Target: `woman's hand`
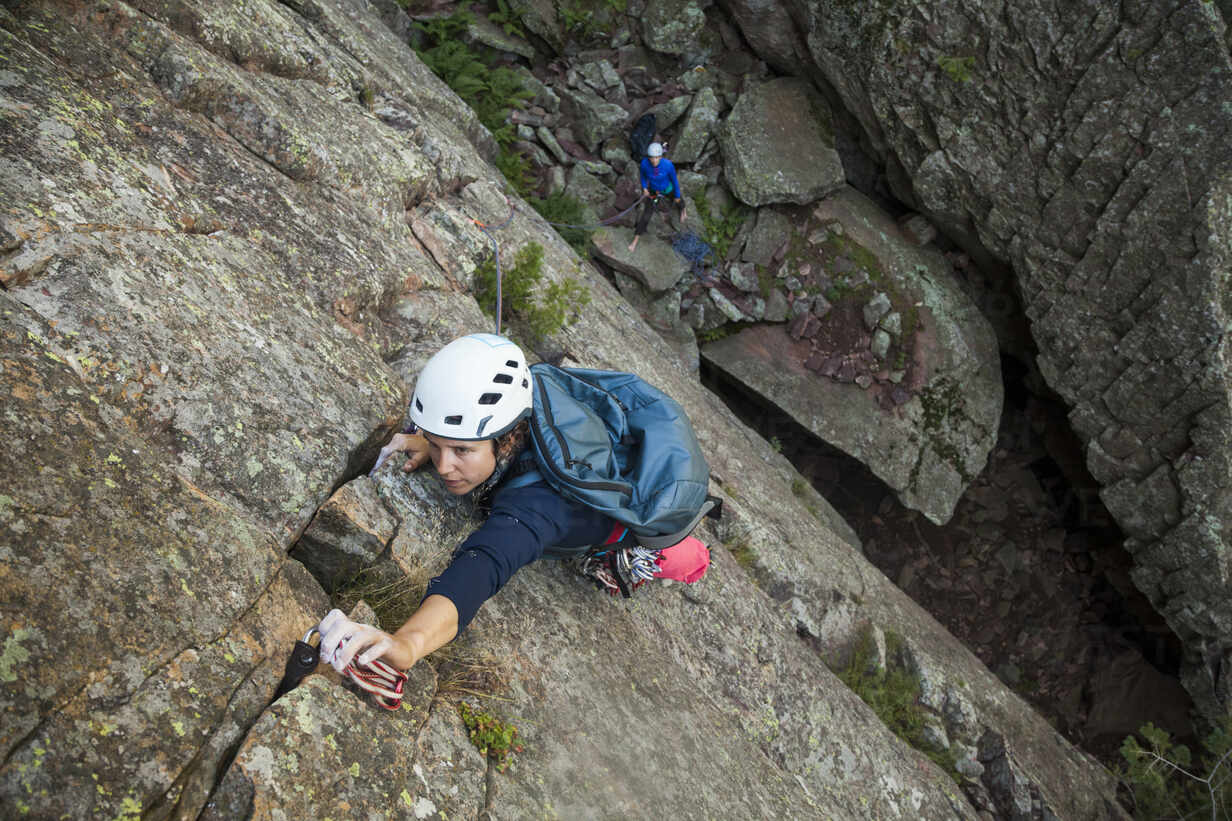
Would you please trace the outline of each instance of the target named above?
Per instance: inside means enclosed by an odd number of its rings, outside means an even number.
[[[428,443],[421,433],[411,434],[400,433],[395,435],[387,445],[381,449],[379,457],[368,475],[373,475],[382,464],[395,452],[406,452],[409,456],[402,469],[407,472],[413,471],[426,463],[429,458]]]
[[[329,663],[340,673],[344,673],[348,665],[354,660],[365,665],[378,658],[382,658],[393,667],[399,669],[410,668],[416,659],[414,652],[399,639],[375,627],[351,621],[342,611],[333,608],[317,627],[321,634],[320,651],[321,660]]]

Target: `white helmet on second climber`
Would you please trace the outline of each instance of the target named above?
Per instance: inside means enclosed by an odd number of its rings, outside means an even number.
[[[533,402],[532,377],[521,349],[507,338],[492,334],[480,333],[462,337],[449,343],[430,359],[419,375],[410,404],[409,415],[412,422],[426,432],[449,439],[462,440],[486,440],[501,436],[530,414]]]
[[[652,158],[657,157],[662,157],[664,152],[662,144],[658,142],[651,142],[647,148],[647,156]]]

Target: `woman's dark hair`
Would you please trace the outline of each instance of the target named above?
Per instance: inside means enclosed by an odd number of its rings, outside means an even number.
[[[492,440],[495,455],[498,465],[502,463],[506,464],[524,447],[529,431],[529,423],[528,419],[523,419],[508,432]]]

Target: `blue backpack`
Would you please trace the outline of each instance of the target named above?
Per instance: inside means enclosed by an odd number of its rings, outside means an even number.
[[[543,363],[532,366],[534,402],[530,427],[535,464],[532,469],[509,480],[506,486],[517,487],[543,479],[566,498],[601,512],[626,525],[642,546],[657,550],[673,545],[687,537],[704,516],[719,518],[720,500],[707,494],[709,469],[685,411],[676,401],[635,375],[623,372],[558,367]]]

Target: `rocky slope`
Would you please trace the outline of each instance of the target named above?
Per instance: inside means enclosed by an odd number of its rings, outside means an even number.
[[[462,650],[487,658],[509,685],[495,709],[521,726],[527,748],[503,775],[469,748],[452,703],[460,692],[448,657],[415,669],[406,708],[391,718],[321,675],[272,707],[267,706],[291,643],[329,607],[325,591],[290,552],[340,486],[328,516],[355,519],[395,567],[425,573],[468,527],[468,511],[447,503],[431,475],[354,480],[401,417],[407,386],[432,350],[453,336],[490,327],[468,291],[489,243],[472,219],[496,223],[508,213],[489,135],[365,2],[194,4],[149,0],[135,4],[32,3],[0,11],[0,207],[3,413],[0,500],[4,649],[0,661],[0,804],[6,817],[207,817],[631,815],[829,817],[1118,817],[1108,773],[1069,745],[924,612],[863,560],[849,530],[769,445],[751,434],[697,384],[656,332],[522,202],[499,239],[504,253],[540,241],[550,278],[579,277],[593,304],[551,342],[573,362],[638,371],[680,399],[695,421],[728,515],[705,535],[715,544],[716,570],[698,589],[662,585],[629,604],[603,599],[556,564],[527,569],[481,612]],[[902,637],[882,663],[909,669],[937,717],[933,735],[965,776],[961,788],[920,752],[899,741],[832,673],[863,635]],[[314,550],[341,526],[331,517],[301,547]]]

